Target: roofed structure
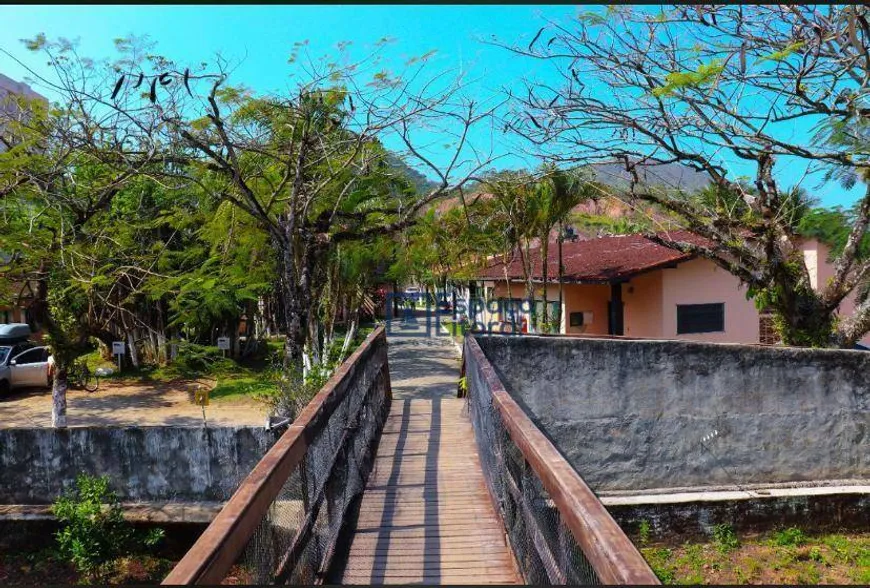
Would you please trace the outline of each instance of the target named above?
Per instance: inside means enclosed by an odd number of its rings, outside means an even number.
[[[678,251],[658,244],[639,234],[618,236],[609,236],[564,243],[562,256],[564,269],[563,281],[570,283],[610,283],[624,280],[639,274],[693,259],[694,255]],[[505,280],[504,260],[496,255],[479,277],[485,280]],[[515,251],[507,266],[508,277],[512,280],[523,280],[524,276],[519,251]],[[706,240],[688,231],[674,231],[667,233],[669,239],[698,244],[709,244]],[[548,253],[548,278],[554,281],[558,275],[558,253],[556,243],[551,243]],[[540,282],[543,278],[539,248],[532,248],[529,253],[533,261],[533,279]]]

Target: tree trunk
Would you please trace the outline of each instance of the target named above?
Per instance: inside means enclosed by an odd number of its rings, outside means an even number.
[[[533,263],[529,263],[530,258],[527,244],[524,251],[523,245],[519,245],[519,250],[521,258],[521,262],[524,271],[526,284],[525,287],[525,293],[529,307],[529,316],[527,328],[529,332],[534,332],[535,328],[534,324],[536,315],[535,299],[533,279]]]
[[[168,359],[166,335],[162,328],[161,324],[161,330],[156,333],[157,345],[157,355],[156,359],[157,363],[162,364],[167,363]]]
[[[68,383],[67,366],[60,364],[56,364],[52,388],[52,410],[51,417],[52,427],[57,428],[67,428],[66,408],[67,410],[66,394],[68,387]]]
[[[548,298],[548,293],[547,289],[548,283],[548,264],[549,242],[549,231],[543,238],[541,244],[542,273],[543,285],[543,310],[542,314],[543,330],[545,332],[549,332],[549,327],[548,323],[549,319]]]
[[[825,310],[823,300],[811,289],[805,292],[799,288],[779,297],[773,306],[775,313],[774,321],[784,344],[789,346],[812,347],[830,347],[835,340],[834,330],[835,322],[834,314]],[[851,347],[848,342],[843,341],[839,344]]]
[[[129,349],[129,354],[131,363],[133,367],[138,368],[140,367],[138,352],[136,348],[136,341],[133,332],[129,331],[127,333],[127,345]]]
[[[308,319],[308,313],[310,294],[303,288],[297,285],[296,274],[292,266],[288,267],[286,261],[282,277],[282,299],[283,303],[286,335],[284,354],[284,367],[292,374],[301,376],[302,372],[305,347],[307,341]],[[292,265],[292,256],[288,251],[285,256]]]
[[[356,334],[358,326],[358,311],[352,311],[352,315],[348,327],[343,343],[340,354],[335,364],[340,365],[346,358],[350,349],[350,346]]]
[[[234,320],[230,320],[230,336],[231,348],[230,352],[232,358],[237,360],[240,356],[239,321]]]

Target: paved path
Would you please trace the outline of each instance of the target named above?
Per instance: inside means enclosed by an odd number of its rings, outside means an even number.
[[[332,582],[343,584],[376,584],[401,583],[446,584],[519,583],[500,518],[495,511],[484,482],[471,424],[463,400],[456,398],[459,370],[458,355],[449,337],[426,337],[424,320],[421,325],[392,326],[389,338],[389,357],[393,397],[391,411],[378,446],[374,468],[361,502],[343,569],[337,570]]]
[[[389,327],[388,333],[389,347],[389,366],[394,400],[417,399],[456,398],[460,364],[460,356],[449,337],[440,332],[438,336],[429,336],[435,333],[434,323],[428,333],[425,318],[417,318],[415,322],[394,321]]]

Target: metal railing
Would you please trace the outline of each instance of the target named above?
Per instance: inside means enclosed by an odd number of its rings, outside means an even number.
[[[371,468],[374,449],[388,413],[391,399],[386,337],[383,327],[378,327],[342,365],[256,466],[199,539],[164,580],[163,584],[217,584],[222,582],[251,584],[280,583],[318,583],[324,581],[348,511],[364,489]]]
[[[508,393],[473,335],[465,338],[464,367],[470,411],[485,478],[494,503],[501,514],[517,565],[528,584],[659,584],[658,580],[642,556],[581,477]]]

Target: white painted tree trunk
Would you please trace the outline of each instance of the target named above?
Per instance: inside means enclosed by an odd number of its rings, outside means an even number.
[[[135,342],[135,337],[132,331],[127,331],[127,345],[129,349],[129,354],[131,362],[134,368],[139,368],[139,361],[138,352],[136,348]]]
[[[165,363],[167,360],[167,351],[166,347],[167,343],[165,333],[161,330],[156,333],[157,347],[157,356],[156,361],[159,363]]]
[[[351,322],[344,339],[341,351],[337,363],[339,365],[346,359],[351,343],[355,336],[357,328],[357,320],[355,317]]]
[[[54,374],[52,389],[52,413],[51,415],[52,427],[57,428],[67,428],[66,410],[67,404],[66,399],[66,395],[68,384],[65,372],[61,374],[60,370]]]
[[[307,379],[311,371],[312,366],[312,362],[310,354],[307,349],[303,353],[303,379]]]

